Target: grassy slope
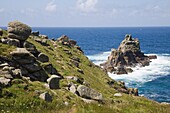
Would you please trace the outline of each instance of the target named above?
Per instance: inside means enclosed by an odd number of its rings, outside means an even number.
[[[90,86],[92,88],[98,91],[103,94],[104,101],[97,104],[89,104],[85,103],[77,96],[71,93],[64,88],[65,85],[67,85],[67,81],[62,79],[61,84],[61,89],[57,90],[51,90],[44,88],[43,83],[37,82],[29,82],[17,79],[12,82],[13,83],[12,87],[4,88],[0,100],[0,112],[6,111],[13,112],[40,112],[44,113],[49,112],[53,113],[57,112],[62,113],[68,112],[73,113],[79,112],[78,113],[128,113],[166,113],[170,110],[170,106],[166,105],[161,105],[153,101],[151,101],[143,97],[136,97],[124,94],[123,93],[123,97],[114,97],[113,95],[116,91],[106,83],[111,80],[108,76],[97,67],[92,64],[81,52],[74,48],[71,48],[58,44],[62,47],[54,48],[50,41],[51,49],[36,42],[30,38],[27,40],[35,45],[36,45],[37,49],[44,53],[48,54],[50,61],[60,74],[64,76],[77,76],[83,78]],[[46,91],[53,95],[53,102],[49,103],[45,102],[38,98],[36,90],[42,92]],[[80,64],[79,68],[83,70],[84,74],[79,73],[78,68],[73,65],[69,64],[72,57],[76,57],[80,58]],[[66,54],[65,49],[68,49],[73,55]],[[68,102],[70,104],[68,106],[64,105],[64,102]]]

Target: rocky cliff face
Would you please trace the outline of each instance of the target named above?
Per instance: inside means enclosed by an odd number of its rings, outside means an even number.
[[[105,63],[101,64],[101,65],[106,72],[109,72],[117,74],[126,74],[134,71],[129,67],[134,67],[138,65],[142,67],[144,66],[148,66],[150,64],[151,60],[156,58],[156,56],[147,56],[141,51],[140,47],[140,43],[138,39],[132,38],[132,36],[130,35],[126,35],[124,40],[123,40],[118,48],[119,49],[113,49],[111,50],[111,54],[108,58],[108,59]]]

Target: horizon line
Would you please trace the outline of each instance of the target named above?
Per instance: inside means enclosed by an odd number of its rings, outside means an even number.
[[[141,28],[144,27],[142,28],[146,27],[144,28],[157,27],[170,27],[170,25],[166,25],[168,26],[32,26],[32,28]],[[0,26],[0,28],[3,27],[8,27],[6,26]]]

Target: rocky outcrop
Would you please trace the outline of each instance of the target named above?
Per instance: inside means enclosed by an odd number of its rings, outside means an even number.
[[[29,28],[29,26],[18,21],[12,21],[14,22],[9,22],[8,25],[8,37],[14,39],[16,39],[20,41],[20,46],[23,46],[24,41],[27,40],[27,39],[31,33],[32,30],[30,26]]]
[[[79,85],[77,88],[77,91],[80,96],[84,98],[98,100],[102,100],[103,99],[102,94],[98,92],[95,90],[83,85]]]
[[[140,47],[140,43],[138,39],[132,38],[132,36],[130,35],[126,35],[124,40],[123,40],[118,48],[119,49],[113,49],[111,50],[111,54],[108,58],[108,59],[105,63],[101,64],[101,65],[106,72],[108,72],[118,74],[126,74],[133,71],[131,68],[127,68],[130,67],[134,67],[138,65],[143,66],[148,66],[151,61],[149,60],[151,59],[155,59],[158,57],[154,56],[147,56],[142,52],[141,51]]]
[[[10,53],[14,62],[17,62],[14,64],[18,64],[21,69],[22,74],[25,76],[30,77],[31,80],[36,80],[44,82],[47,80],[48,76],[41,66],[40,67],[40,63],[36,61],[36,57],[24,48],[17,48],[16,51],[14,51]]]

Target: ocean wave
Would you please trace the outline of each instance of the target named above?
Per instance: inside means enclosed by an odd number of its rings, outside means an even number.
[[[134,70],[133,72],[128,74],[118,75],[112,73],[108,73],[108,74],[112,79],[119,80],[123,80],[126,84],[127,86],[134,87],[139,87],[144,83],[155,80],[156,79],[160,77],[170,75],[170,54],[145,54],[148,55],[157,55],[157,59],[152,60],[152,61],[149,66],[141,67],[136,67],[132,69]],[[110,52],[104,52],[99,54],[93,55],[89,55],[88,57],[91,61],[95,61],[92,63],[96,63],[94,64],[98,65],[104,62],[105,62],[110,54]]]

